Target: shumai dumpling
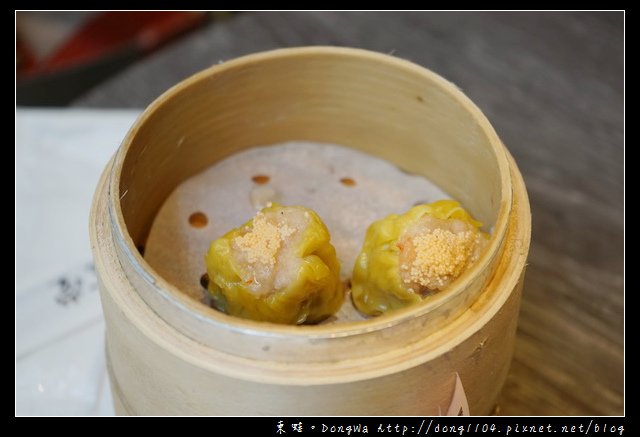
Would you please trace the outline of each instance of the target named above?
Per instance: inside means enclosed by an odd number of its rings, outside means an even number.
[[[357,309],[366,315],[376,315],[419,302],[426,296],[439,292],[460,276],[467,268],[477,260],[488,239],[488,235],[478,229],[483,225],[471,217],[455,200],[441,200],[430,204],[415,206],[403,215],[391,215],[370,225],[367,231],[363,247],[356,261],[352,279],[352,299]]]
[[[317,323],[336,312],[344,301],[344,288],[339,276],[340,266],[326,226],[315,212],[307,208],[298,206],[288,207],[273,204],[258,212],[254,218],[240,227],[232,230],[212,243],[205,258],[209,280],[208,290],[215,308],[228,314],[253,320],[287,324]]]

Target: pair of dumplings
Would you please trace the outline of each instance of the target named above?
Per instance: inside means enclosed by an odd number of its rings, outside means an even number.
[[[300,206],[289,207],[273,204],[258,212],[253,219],[213,241],[205,258],[209,280],[208,290],[214,306],[227,314],[254,320],[286,324],[318,323],[335,313],[343,303],[346,290],[340,278],[340,266],[326,226],[314,211]],[[365,315],[373,316],[419,302],[426,297],[444,289],[477,260],[489,237],[478,229],[483,225],[471,217],[455,200],[442,200],[430,204],[418,205],[401,215],[391,215],[370,225],[363,246],[354,266],[351,282],[352,299],[356,308]]]

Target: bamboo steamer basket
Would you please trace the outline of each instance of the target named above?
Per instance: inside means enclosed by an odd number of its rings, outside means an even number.
[[[136,121],[99,182],[91,211],[90,232],[106,325],[107,362],[117,414],[135,415],[386,415],[489,414],[494,407],[511,362],[530,233],[530,210],[522,176],[485,116],[456,86],[424,68],[398,58],[357,49],[326,47],[310,47],[276,50],[242,57],[210,68],[179,83],[153,102]],[[306,140],[339,144],[382,157],[406,171],[426,176],[458,200],[491,229],[492,237],[484,255],[451,287],[419,305],[363,321],[305,326],[285,326],[238,319],[218,312],[189,297],[158,275],[138,252],[163,201],[180,182],[233,153],[255,146],[291,140]]]

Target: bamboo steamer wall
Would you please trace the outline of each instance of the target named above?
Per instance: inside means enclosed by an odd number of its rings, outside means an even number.
[[[94,200],[90,226],[93,249],[107,328],[107,357],[116,410],[119,414],[320,415],[428,415],[454,413],[487,414],[493,409],[511,360],[530,233],[530,212],[525,187],[517,167],[481,111],[452,84],[422,67],[393,57],[356,49],[316,47],[278,50],[247,56],[210,68],[176,85],[151,104],[136,122],[101,178]],[[406,171],[424,175],[446,190],[492,230],[489,247],[479,261],[448,289],[421,304],[366,321],[310,326],[282,326],[237,319],[220,313],[186,296],[156,273],[135,248],[144,241],[158,208],[177,184],[226,156],[253,146],[289,141],[307,140],[340,144],[382,157]]]

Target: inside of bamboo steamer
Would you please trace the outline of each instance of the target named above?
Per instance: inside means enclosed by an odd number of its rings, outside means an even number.
[[[120,262],[132,265],[128,275],[136,275],[137,289],[147,303],[163,318],[171,319],[174,310],[179,313],[179,325],[206,324],[231,331],[258,333],[263,336],[329,339],[388,329],[405,321],[423,318],[434,329],[464,311],[480,294],[498,262],[507,227],[511,205],[511,182],[508,162],[503,147],[490,124],[478,108],[452,84],[430,71],[404,60],[361,50],[317,47],[304,49],[286,49],[252,55],[223,63],[195,75],[170,89],[147,108],[129,132],[115,159],[110,181],[110,210],[112,223],[120,248]],[[140,254],[156,214],[172,191],[183,181],[232,154],[257,146],[281,143],[294,140],[339,144],[383,158],[405,172],[425,176],[457,200],[491,232],[491,240],[482,257],[449,288],[418,305],[361,321],[327,325],[286,326],[241,319],[225,315],[188,296],[160,275]],[[201,327],[193,327],[192,332],[202,332]]]

